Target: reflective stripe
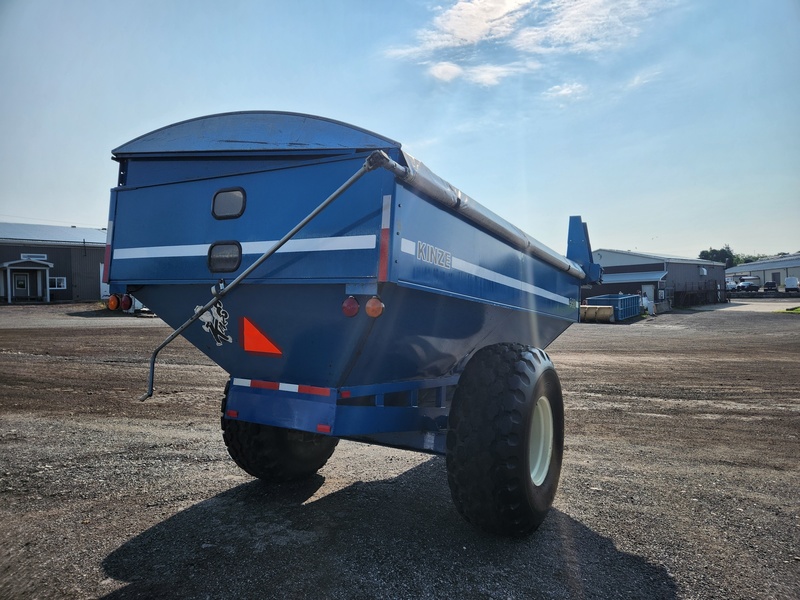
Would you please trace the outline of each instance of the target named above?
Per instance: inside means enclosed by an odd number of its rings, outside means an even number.
[[[570,304],[569,298],[554,293],[534,285],[502,274],[468,262],[454,256],[452,256],[451,268],[468,274],[476,277],[539,296],[566,305]],[[401,241],[401,251],[416,257],[416,245],[413,241],[403,238]]]
[[[388,229],[390,226],[391,209],[391,205],[392,195],[383,195],[382,210],[381,229]]]
[[[332,392],[331,388],[326,388],[307,385],[303,385],[266,381],[237,378],[234,378],[232,383],[236,386],[287,392],[321,396],[331,396]]]
[[[118,248],[114,249],[113,260],[178,257],[207,256],[210,244],[204,244],[202,245],[163,246],[132,248]]]
[[[347,236],[324,238],[292,239],[276,252],[278,253],[332,251],[349,250],[364,250],[375,249],[377,242],[377,235],[369,235]],[[141,259],[160,258],[205,257],[211,244],[196,244],[192,245],[161,246],[126,248],[115,248],[113,255],[113,259]],[[247,242],[241,243],[243,254],[262,254],[269,250],[277,242],[272,240],[267,241]]]

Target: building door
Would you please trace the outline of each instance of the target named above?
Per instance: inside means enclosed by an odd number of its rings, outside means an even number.
[[[14,273],[13,275],[14,297],[22,297],[26,298],[30,297],[30,288],[29,273]]]
[[[642,285],[642,291],[644,295],[646,295],[650,302],[654,302],[658,300],[655,297],[655,285]]]

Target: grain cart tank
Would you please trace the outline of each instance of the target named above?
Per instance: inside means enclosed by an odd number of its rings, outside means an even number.
[[[223,438],[234,461],[249,474],[269,482],[309,477],[325,464],[341,438],[446,455],[448,480],[456,507],[466,519],[486,531],[515,536],[528,534],[542,522],[553,500],[560,473],[564,435],[562,393],[553,364],[543,349],[579,317],[580,286],[600,279],[600,267],[593,264],[586,227],[578,216],[570,219],[567,255],[561,256],[480,205],[403,151],[399,143],[360,128],[320,117],[282,112],[237,112],[204,117],[171,125],[130,141],[112,152],[119,166],[118,184],[111,192],[106,272],[112,293],[132,294],[176,330],[152,353],[147,397],[153,393],[157,351],[181,334],[230,374],[222,409]]]

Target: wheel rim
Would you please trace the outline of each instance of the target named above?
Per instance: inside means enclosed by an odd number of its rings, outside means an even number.
[[[532,415],[528,445],[529,449],[529,456],[530,476],[534,485],[538,486],[543,483],[549,470],[552,453],[554,425],[551,406],[547,397],[543,396],[537,400]]]

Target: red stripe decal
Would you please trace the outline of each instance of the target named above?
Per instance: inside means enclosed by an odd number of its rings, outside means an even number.
[[[379,259],[378,280],[384,282],[388,280],[388,270],[389,248],[390,229],[381,229],[380,236]]]
[[[330,389],[326,388],[311,386],[304,385],[300,385],[297,392],[306,394],[322,396],[330,396]]]
[[[275,382],[252,380],[250,386],[250,387],[254,388],[258,388],[272,390],[278,390],[280,383]]]
[[[112,254],[113,221],[109,221],[107,228],[107,241],[104,254],[104,264],[102,280],[103,283],[109,283],[109,277]]]
[[[106,245],[104,256],[104,265],[102,282],[107,284],[109,281],[109,274],[111,259],[111,245]]]

